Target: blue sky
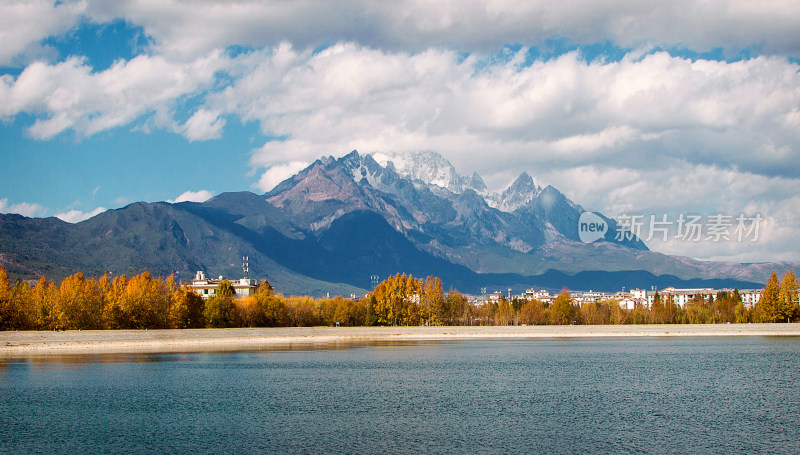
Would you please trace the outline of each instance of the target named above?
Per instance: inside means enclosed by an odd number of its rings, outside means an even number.
[[[34,1],[0,3],[0,168],[0,211],[35,216],[57,216],[71,222],[136,201],[203,200],[220,192],[249,190],[260,194],[322,155],[342,156],[355,148],[365,154],[433,150],[448,158],[462,174],[480,173],[492,189],[501,190],[524,169],[541,185],[552,184],[587,209],[617,217],[632,213],[676,217],[682,213],[763,216],[759,241],[749,243],[652,241],[653,250],[699,258],[741,261],[800,260],[800,38],[800,8],[790,2],[587,2],[382,2],[360,1],[292,2],[138,1]]]

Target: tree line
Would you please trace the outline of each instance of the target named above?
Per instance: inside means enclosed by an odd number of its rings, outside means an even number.
[[[499,325],[632,324],[790,322],[800,318],[798,302],[798,282],[792,270],[787,271],[780,282],[773,271],[757,305],[746,307],[737,291],[721,291],[713,298],[698,297],[680,308],[669,295],[656,295],[652,306],[640,305],[632,310],[622,309],[616,301],[589,302],[578,305],[565,289],[551,303],[515,298],[475,304],[454,289],[444,293],[440,278],[431,275],[423,280],[403,273],[388,277],[363,299],[297,297],[274,294],[268,283],[262,281],[252,296],[237,298],[232,283],[222,280],[211,298],[205,301],[188,286],[177,282],[174,275],[154,278],[147,272],[129,278],[125,276],[88,278],[79,273],[66,278],[58,285],[42,277],[34,286],[24,280],[11,284],[5,269],[0,266],[0,330],[111,329],[148,329],[225,327],[346,326]]]

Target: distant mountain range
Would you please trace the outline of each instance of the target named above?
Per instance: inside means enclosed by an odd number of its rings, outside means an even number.
[[[797,263],[746,264],[703,262],[651,252],[639,238],[615,241],[616,221],[600,215],[610,225],[604,239],[587,245],[578,239],[578,219],[584,210],[552,186],[538,187],[530,176],[523,172],[503,193],[490,193],[478,173],[468,177],[460,176],[448,161],[431,151],[384,157],[382,163],[355,151],[341,158],[326,157],[318,160],[262,196],[247,192],[221,194],[203,203],[135,203],[73,225],[54,218],[38,219],[0,213],[0,262],[13,278],[35,279],[44,274],[54,280],[81,270],[85,275],[141,273],[167,274],[177,270],[185,279],[202,269],[210,275],[241,276],[241,256],[249,256],[251,277],[266,278],[282,293],[312,295],[361,293],[370,287],[370,275],[385,277],[402,271],[417,276],[436,275],[462,292],[477,293],[482,289],[529,288],[615,290],[625,287],[761,287],[773,269],[799,268]]]

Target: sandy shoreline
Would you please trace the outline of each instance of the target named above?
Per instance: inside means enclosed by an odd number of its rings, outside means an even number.
[[[590,337],[674,337],[697,336],[800,336],[800,324],[722,324],[718,325],[650,325],[628,326],[540,326],[518,327],[372,327],[336,328],[332,327],[170,330],[141,330],[34,332],[0,332],[0,358],[34,354],[135,353],[228,351],[247,350],[307,348],[376,342],[443,340],[569,338]]]

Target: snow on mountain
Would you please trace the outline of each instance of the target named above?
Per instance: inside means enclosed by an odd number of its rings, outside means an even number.
[[[457,194],[469,189],[473,190],[480,194],[486,192],[486,186],[481,177],[476,172],[470,177],[461,176],[450,162],[437,153],[429,151],[412,152],[387,154],[377,153],[373,154],[374,159],[384,167],[391,168],[401,176],[416,180],[420,180],[428,184],[436,185]]]
[[[494,193],[486,196],[487,203],[491,206],[501,211],[510,213],[521,207],[531,205],[542,192],[542,188],[537,186],[529,175],[524,171],[511,185],[500,194]]]
[[[504,212],[510,213],[521,207],[532,205],[542,191],[541,187],[536,185],[531,177],[524,171],[510,186],[500,193],[489,191],[480,175],[476,172],[470,177],[460,175],[449,161],[437,153],[429,151],[390,154],[374,153],[371,161],[380,168],[396,172],[398,176],[420,181],[446,189],[452,193],[459,194],[467,190],[473,190],[484,198],[489,206]],[[380,169],[367,165],[365,173],[362,167],[363,174],[374,187],[385,189],[375,185],[375,173],[381,173]],[[354,178],[360,180],[359,176],[354,174]],[[361,159],[366,160],[368,155]]]

